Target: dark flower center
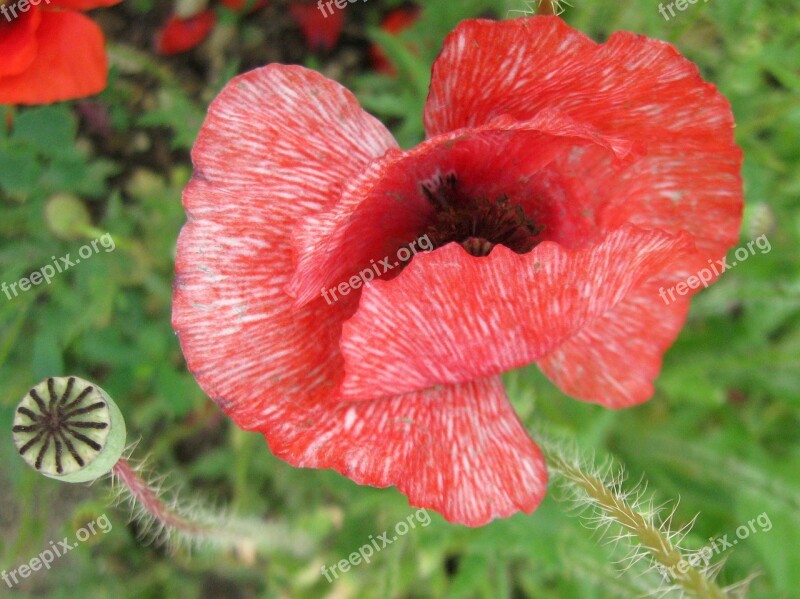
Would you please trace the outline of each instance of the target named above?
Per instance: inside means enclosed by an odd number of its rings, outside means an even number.
[[[502,194],[493,199],[469,196],[459,191],[457,178],[453,173],[433,180],[422,185],[422,191],[435,209],[434,219],[424,233],[429,239],[434,249],[453,241],[457,242],[470,254],[477,257],[487,256],[497,244],[503,245],[520,255],[530,251],[542,240],[538,237],[544,227],[536,225],[519,204],[513,204],[506,195]]]

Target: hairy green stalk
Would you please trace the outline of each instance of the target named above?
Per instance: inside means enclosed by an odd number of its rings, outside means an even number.
[[[681,538],[686,534],[686,529],[671,533],[668,527],[671,517],[657,521],[658,509],[654,510],[651,505],[643,508],[641,504],[642,490],[625,492],[621,488],[622,475],[612,476],[610,484],[606,482],[606,477],[594,468],[588,471],[580,465],[580,459],[573,459],[560,450],[553,442],[545,446],[546,457],[551,471],[579,506],[592,509],[593,514],[587,518],[600,528],[617,524],[624,532],[616,538],[626,538],[635,544],[629,562],[633,564],[649,555],[652,562],[673,583],[675,590],[681,591],[685,596],[704,599],[724,599],[730,596],[727,591],[719,587],[711,577],[712,568],[699,568],[693,565],[693,559],[684,555],[674,539]]]

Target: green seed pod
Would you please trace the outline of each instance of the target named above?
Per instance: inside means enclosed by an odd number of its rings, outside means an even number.
[[[91,218],[88,210],[83,202],[74,195],[62,193],[51,196],[45,206],[45,221],[52,232],[59,238],[65,240],[74,240],[80,238],[91,224]]]
[[[29,465],[44,475],[62,481],[76,483],[92,481],[109,472],[121,457],[126,441],[126,426],[120,410],[103,389],[79,377],[51,377],[32,388],[17,407],[12,431],[15,444],[20,454]]]

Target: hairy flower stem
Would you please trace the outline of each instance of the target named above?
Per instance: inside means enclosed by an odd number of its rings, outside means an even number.
[[[236,517],[228,510],[220,510],[195,500],[190,502],[180,501],[176,494],[163,489],[166,477],[143,474],[143,463],[129,460],[135,446],[125,447],[127,437],[124,417],[113,399],[100,386],[76,376],[49,377],[30,389],[16,408],[12,430],[13,440],[22,459],[43,476],[69,483],[93,482],[109,474],[118,502],[126,502],[137,525],[139,536],[157,542],[171,541],[173,547],[184,545],[236,552],[242,559],[252,562],[258,553],[290,552],[296,555],[309,555],[315,541],[305,532],[291,530],[284,521]]]
[[[729,596],[712,580],[688,562],[679,549],[670,539],[671,535],[655,523],[652,516],[643,513],[628,502],[625,495],[609,487],[599,475],[584,471],[575,460],[570,459],[551,444],[545,450],[546,457],[552,472],[561,478],[565,484],[581,491],[586,497],[588,503],[600,512],[605,519],[614,522],[637,539],[639,543],[668,574],[672,581],[689,596],[704,599],[724,599]]]
[[[127,459],[121,458],[113,467],[111,474],[119,495],[123,500],[127,499],[136,520],[140,521],[143,536],[148,534],[158,541],[169,541],[196,546],[207,545],[223,549],[231,549],[244,557],[262,551],[267,553],[278,550],[287,551],[296,555],[306,555],[313,546],[312,540],[304,534],[291,531],[279,522],[265,522],[253,519],[245,520],[203,509],[181,507],[175,498],[165,503],[158,482],[150,481],[140,475],[140,467],[133,466]]]
[[[131,498],[138,502],[149,515],[166,528],[193,537],[199,534],[211,531],[208,527],[191,521],[171,509],[161,500],[156,491],[151,485],[141,478],[134,467],[122,457],[115,465],[112,470],[112,476],[130,492]]]

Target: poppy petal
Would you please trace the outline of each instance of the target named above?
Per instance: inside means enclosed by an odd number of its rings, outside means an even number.
[[[184,204],[189,220],[179,236],[172,321],[189,367],[204,390],[238,422],[246,423],[263,411],[288,404],[324,403],[341,375],[341,357],[337,347],[341,321],[353,310],[345,301],[334,310],[324,305],[293,312],[291,299],[281,291],[293,271],[290,233],[299,221],[336,203],[346,180],[396,143],[384,126],[361,109],[353,95],[337,83],[301,66],[270,65],[233,79],[212,104],[193,151],[195,175],[184,193]]]
[[[592,248],[569,249],[551,241],[543,241],[527,254],[520,255],[497,245],[487,257],[475,258],[454,242],[430,253],[416,255],[400,275],[389,281],[378,281],[362,292],[358,310],[343,326],[341,345],[346,371],[341,394],[356,401],[378,397],[391,390],[402,393],[442,384],[451,384],[500,373],[526,365],[549,354],[580,331],[608,313],[641,283],[663,272],[681,254],[694,252],[689,235],[678,236],[627,226],[615,232]],[[658,296],[652,297],[652,311],[660,311]]]
[[[35,59],[24,72],[0,79],[0,97],[4,103],[21,104],[43,104],[94,95],[105,88],[108,68],[102,31],[91,19],[79,13],[64,11],[50,11],[42,10],[41,21],[36,33],[38,49]]]
[[[35,58],[38,47],[38,43],[35,33],[39,26],[41,19],[41,12],[34,6],[33,9],[19,15],[12,23],[5,23],[0,20],[0,68],[0,78],[21,73],[30,66]],[[0,79],[0,104],[6,103],[2,96],[3,81]]]
[[[697,68],[668,43],[625,32],[615,32],[605,44],[597,44],[556,17],[535,17],[498,22],[478,20],[464,21],[448,37],[433,68],[430,92],[425,110],[426,129],[429,137],[462,128],[480,126],[501,115],[524,121],[546,108],[558,110],[607,134],[643,144],[649,157],[618,182],[604,218],[610,223],[630,221],[644,227],[690,232],[708,257],[721,256],[737,241],[742,208],[741,153],[733,139],[733,120],[729,104],[714,86],[703,81]]]
[[[501,379],[493,377],[458,385],[450,385],[401,396],[383,398],[372,402],[346,403],[309,410],[289,402],[277,403],[247,421],[248,428],[262,431],[275,455],[298,467],[331,468],[361,484],[382,487],[394,485],[408,497],[410,505],[437,510],[449,521],[478,527],[495,518],[506,517],[520,511],[531,514],[545,494],[547,476],[545,462],[539,449],[530,438],[508,400]]]
[[[660,276],[639,285],[629,291],[625,298],[591,325],[584,328],[552,352],[537,361],[538,366],[562,391],[572,397],[596,403],[615,409],[629,407],[647,400],[654,393],[653,382],[660,372],[663,354],[674,341],[684,324],[689,308],[690,294],[675,297],[668,305],[663,305],[660,290],[675,284],[676,278]]]

